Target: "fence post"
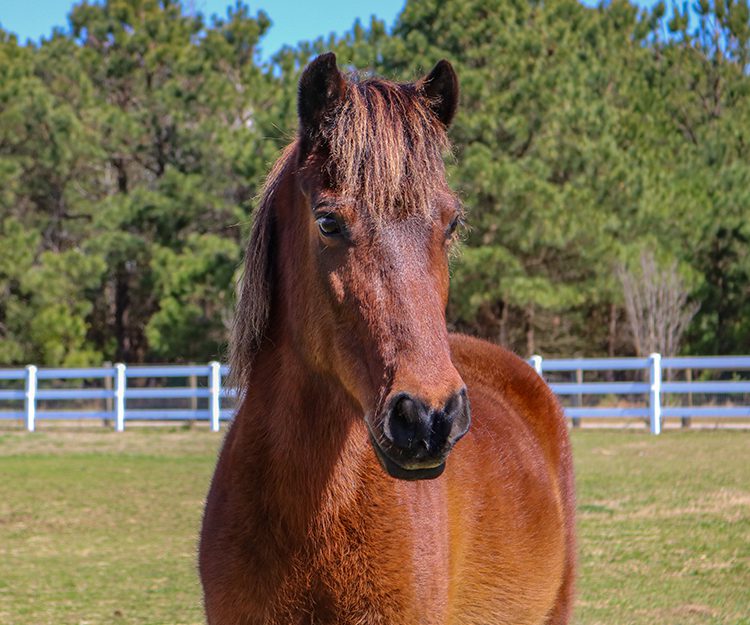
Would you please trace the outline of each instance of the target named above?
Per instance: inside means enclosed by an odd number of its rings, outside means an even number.
[[[649,355],[650,375],[649,410],[650,424],[650,430],[652,434],[657,435],[661,433],[662,420],[661,399],[661,355],[658,353],[653,353]]]
[[[110,414],[112,414],[114,410],[113,405],[113,400],[111,396],[107,396],[105,399],[105,411]],[[113,391],[113,377],[107,376],[103,378],[104,382],[104,387],[106,391]],[[110,427],[110,418],[104,418],[102,423],[103,427]],[[113,366],[112,362],[108,361],[104,361],[104,367],[110,368],[114,367]]]
[[[115,428],[118,433],[124,431],[125,423],[125,402],[126,380],[126,365],[122,363],[116,363],[114,367],[115,371]]]
[[[543,370],[543,358],[539,355],[533,355],[530,359],[533,367],[538,375],[542,376]]]
[[[189,386],[194,394],[198,388],[198,384],[197,380],[198,376],[194,375],[189,375],[188,380]],[[198,410],[198,399],[197,395],[193,394],[190,398],[189,402],[191,411],[195,412]],[[191,418],[186,420],[186,427],[189,429],[193,427],[195,420]]]
[[[210,373],[210,409],[211,431],[218,432],[220,428],[220,410],[221,388],[221,366],[219,362],[213,361],[209,363]]]
[[[579,393],[574,396],[574,406],[579,407],[583,407],[583,395]],[[583,383],[583,373],[582,369],[576,369],[576,383],[580,385]],[[580,427],[581,422],[580,417],[572,417],[572,427]]]
[[[25,395],[26,429],[30,432],[35,431],[36,409],[37,375],[37,367],[34,365],[28,365],[26,368]]]
[[[681,420],[681,424],[682,428],[690,428],[691,424],[691,416],[683,416]],[[691,384],[693,380],[692,369],[686,369],[686,381]],[[688,406],[692,408],[693,404],[693,396],[692,391],[687,393],[687,400]]]

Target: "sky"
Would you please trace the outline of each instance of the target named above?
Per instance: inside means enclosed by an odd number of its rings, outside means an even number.
[[[340,34],[350,29],[355,20],[359,17],[366,26],[372,14],[385,21],[388,27],[392,26],[404,5],[406,0],[263,0],[259,3],[248,2],[252,15],[262,8],[270,17],[274,24],[261,42],[261,55],[267,59],[285,44],[294,45],[303,40],[309,41],[333,32]],[[67,16],[75,1],[68,0],[0,0],[0,24],[5,29],[17,34],[21,42],[31,39],[37,41],[44,36],[49,36],[55,26],[67,27]],[[234,0],[185,0],[184,4],[207,16],[215,14],[225,16],[227,8]],[[634,0],[637,5],[652,6],[656,0]],[[598,4],[598,0],[583,0],[584,4],[591,6]]]
[[[385,21],[388,27],[392,26],[405,4],[405,0],[263,0],[258,3],[247,0],[252,16],[262,9],[270,16],[273,25],[261,41],[262,55],[266,59],[285,44],[293,45],[304,40],[312,40],[322,35],[327,36],[330,32],[343,33],[350,29],[357,17],[367,26],[372,14]],[[50,35],[54,26],[67,27],[67,16],[76,1],[66,0],[0,0],[0,26],[18,35],[21,42],[31,39],[37,41],[40,37]],[[223,17],[226,13],[226,7],[234,4],[234,0],[185,0],[184,4],[207,16],[218,14]]]

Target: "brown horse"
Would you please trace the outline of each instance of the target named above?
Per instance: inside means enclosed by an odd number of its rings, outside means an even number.
[[[521,359],[491,344],[447,332],[448,254],[462,210],[446,183],[442,157],[458,97],[458,81],[450,64],[442,60],[428,76],[412,84],[343,78],[333,54],[325,54],[308,65],[299,84],[299,135],[270,173],[249,244],[233,342],[232,371],[242,392],[241,403],[222,449],[206,505],[199,559],[209,625],[262,624],[416,625],[421,624],[567,624],[571,612],[575,563],[573,474],[566,426],[556,399],[538,375]]]

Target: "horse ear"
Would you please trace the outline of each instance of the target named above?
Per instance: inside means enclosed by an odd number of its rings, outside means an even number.
[[[298,112],[301,135],[308,149],[318,136],[326,116],[330,114],[343,97],[346,89],[346,81],[336,66],[336,58],[334,53],[327,53],[319,56],[308,65],[301,76],[298,89]]]
[[[458,78],[451,64],[446,60],[440,60],[427,76],[417,81],[416,86],[427,98],[434,113],[446,128],[450,125],[456,112],[459,96],[459,87]]]

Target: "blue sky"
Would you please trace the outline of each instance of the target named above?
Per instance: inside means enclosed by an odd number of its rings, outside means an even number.
[[[267,57],[286,44],[293,45],[302,40],[311,40],[331,32],[343,33],[349,29],[358,17],[366,24],[374,13],[390,27],[405,4],[405,0],[306,0],[266,0],[258,3],[247,1],[252,15],[262,8],[271,18],[273,25],[262,41],[263,56]],[[28,38],[36,40],[51,33],[54,26],[67,27],[67,16],[71,8],[76,2],[69,0],[0,0],[0,23],[3,28],[17,34],[23,43]],[[226,7],[234,4],[234,0],[184,0],[184,5],[206,15],[218,14],[222,16],[226,14]]]
[[[248,2],[252,15],[262,8],[270,17],[274,24],[261,42],[263,58],[267,58],[285,44],[293,45],[302,40],[311,40],[331,32],[342,33],[349,29],[358,17],[367,25],[372,14],[384,20],[388,26],[392,25],[405,4],[405,0],[303,0],[264,0],[259,3]],[[75,2],[67,0],[0,0],[0,23],[3,28],[17,34],[22,42],[29,38],[36,40],[51,33],[54,26],[67,27],[67,15]],[[227,6],[233,4],[233,0],[184,0],[184,5],[208,16],[214,14],[225,15]],[[652,6],[656,0],[636,0],[637,5]],[[591,6],[598,4],[598,0],[584,0],[584,4]]]

